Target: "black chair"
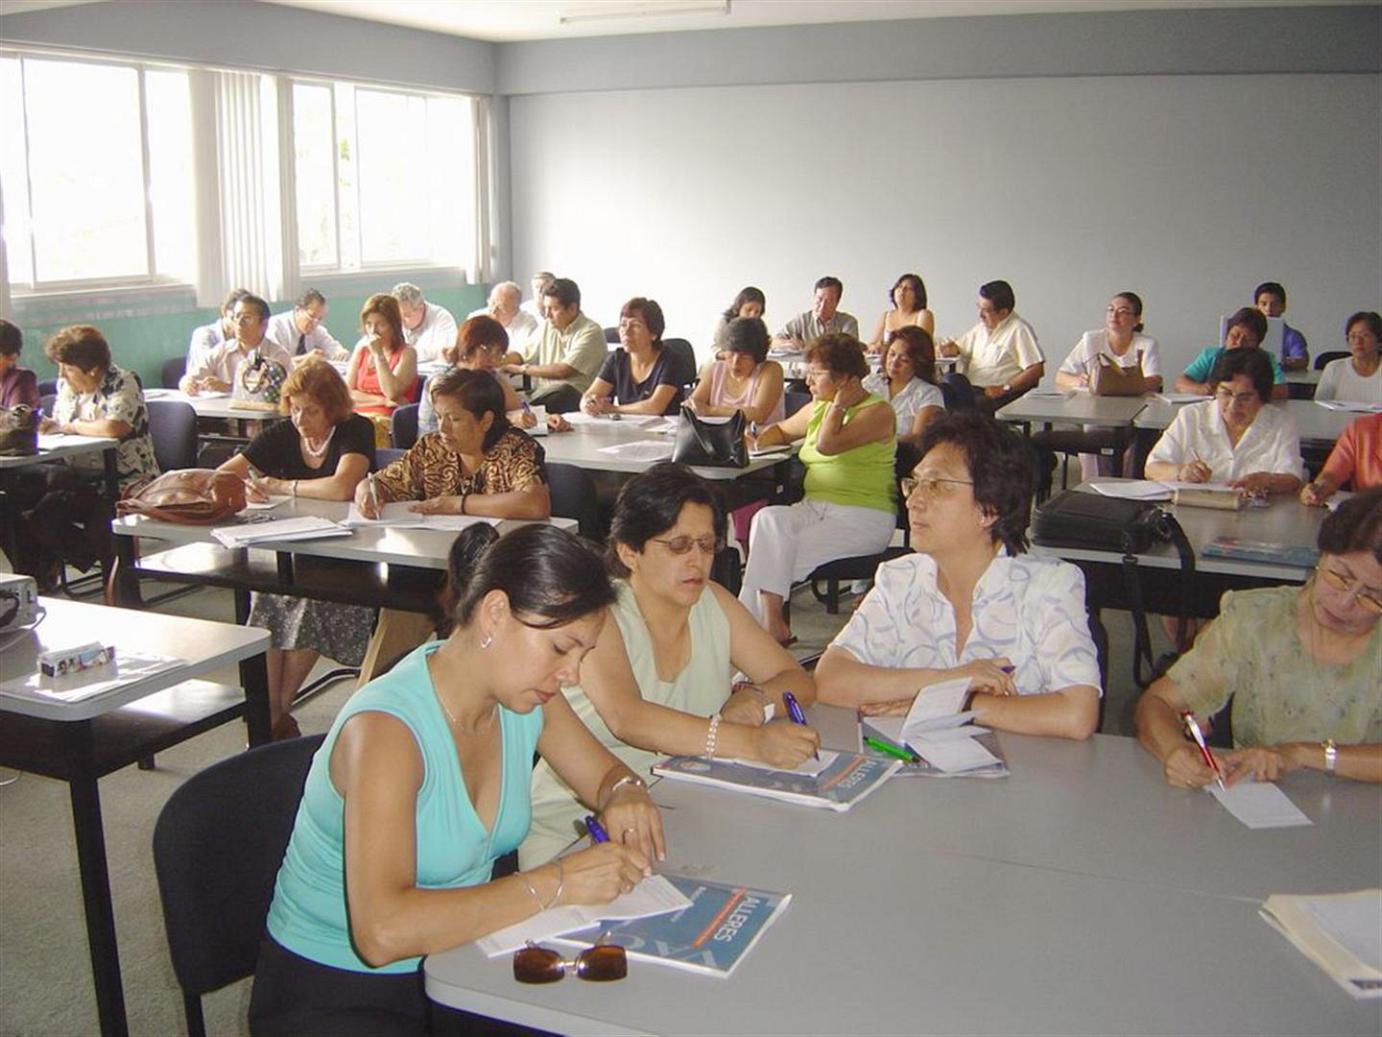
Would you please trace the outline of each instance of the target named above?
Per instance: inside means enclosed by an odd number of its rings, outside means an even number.
[[[391,415],[390,426],[391,441],[394,448],[406,450],[412,447],[418,439],[418,424],[419,404],[406,404],[396,408]]]
[[[693,348],[688,340],[681,338],[663,339],[662,348],[668,351],[672,359],[673,368],[678,386],[693,386],[697,379],[697,366]]]
[[[606,343],[609,344],[618,344],[620,341],[618,326],[612,327],[605,327],[603,331]]]
[[[789,390],[784,392],[784,417],[789,417],[802,408],[810,404],[812,398],[810,392],[798,392]]]
[[[180,381],[186,370],[186,360],[182,357],[174,357],[164,360],[160,370],[160,383],[163,388],[177,389]]]
[[[372,470],[377,471],[386,467],[394,461],[402,457],[406,452],[405,450],[396,448],[381,448],[376,448],[374,464]]]
[[[45,416],[52,416],[57,396],[56,392],[42,393],[43,386],[50,383],[40,383],[40,406]]]
[[[604,538],[597,502],[596,486],[589,472],[574,465],[556,462],[547,462],[546,467],[553,516],[576,519],[580,536],[596,542],[602,542]]]
[[[197,463],[198,446],[196,413],[191,404],[177,400],[165,400],[155,399],[146,402],[152,441],[156,459],[161,470],[168,471],[195,467]]]
[[[56,396],[58,389],[58,379],[48,379],[37,382],[37,391],[41,397]]]
[[[1313,362],[1313,366],[1315,370],[1323,370],[1326,365],[1336,359],[1348,358],[1351,354],[1347,351],[1327,351],[1316,356]]]
[[[171,960],[183,994],[189,1037],[205,1037],[200,996],[253,974],[275,882],[292,829],[312,756],[324,741],[324,734],[273,743],[232,756],[194,775],[173,793],[161,810],[153,833],[153,854]]]
[[[971,410],[975,407],[973,387],[963,375],[952,373],[945,376],[941,382],[940,387],[947,411]]]

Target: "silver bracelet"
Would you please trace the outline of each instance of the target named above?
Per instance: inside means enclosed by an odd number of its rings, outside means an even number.
[[[721,718],[719,714],[715,714],[710,717],[706,740],[704,755],[708,758],[713,758],[715,755],[717,744],[718,729]]]
[[[542,910],[547,910],[556,905],[560,898],[564,889],[564,867],[561,860],[559,859],[555,862],[558,868],[558,883],[555,891],[552,897],[546,905],[542,907]]]
[[[519,872],[518,875],[522,880],[526,886],[527,890],[537,906],[539,912],[544,910],[541,898],[525,872]]]
[[[604,808],[618,789],[626,785],[632,785],[647,792],[647,785],[643,780],[634,774],[626,774],[615,782],[606,793],[603,799],[603,803],[598,806],[598,812],[602,813]]]

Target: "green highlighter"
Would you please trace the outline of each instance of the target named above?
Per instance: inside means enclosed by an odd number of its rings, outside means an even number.
[[[910,763],[920,762],[920,757],[915,753],[904,747],[900,747],[873,737],[866,737],[864,741],[866,745],[885,755]]]

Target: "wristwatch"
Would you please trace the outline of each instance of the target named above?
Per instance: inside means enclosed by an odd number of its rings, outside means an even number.
[[[1324,754],[1325,766],[1326,772],[1331,775],[1335,774],[1336,770],[1338,755],[1338,749],[1335,740],[1331,738],[1323,741],[1321,745]]]
[[[1012,387],[1011,383],[1006,383],[1001,386],[1003,394],[1008,394],[1012,392]]]

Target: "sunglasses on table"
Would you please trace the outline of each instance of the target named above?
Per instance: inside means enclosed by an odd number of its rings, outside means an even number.
[[[559,981],[565,976],[568,968],[573,968],[576,978],[596,982],[607,982],[625,978],[627,974],[627,960],[625,949],[617,944],[598,943],[582,951],[573,959],[567,960],[557,951],[539,946],[530,940],[526,946],[516,951],[513,960],[514,977],[520,983],[543,984]]]

